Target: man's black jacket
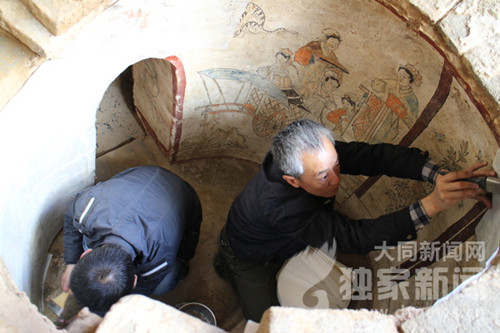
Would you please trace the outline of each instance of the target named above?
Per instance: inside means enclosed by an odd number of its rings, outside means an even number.
[[[373,219],[352,220],[333,210],[333,199],[327,199],[311,195],[303,190],[292,187],[282,177],[283,173],[273,161],[272,155],[268,152],[260,170],[234,202],[229,212],[226,227],[230,244],[236,255],[243,260],[262,262],[286,259],[301,251],[308,245],[319,247],[326,242],[336,241],[338,250],[345,253],[355,253],[364,254],[386,241],[386,245],[396,245],[398,241],[404,241],[416,239],[415,225],[410,216],[408,208]],[[345,174],[373,176],[382,174],[395,177],[422,180],[422,171],[428,156],[418,149],[385,144],[372,145],[356,142],[350,143],[336,142],[335,147],[339,156],[341,172]]]

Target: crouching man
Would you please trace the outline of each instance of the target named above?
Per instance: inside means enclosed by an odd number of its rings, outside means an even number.
[[[155,166],[142,166],[125,170],[108,180],[97,184],[77,194],[66,213],[64,220],[64,258],[67,266],[61,280],[61,288],[65,291],[71,289],[76,299],[81,305],[102,316],[123,296],[133,293],[149,296],[163,294],[173,289],[179,281],[187,276],[189,260],[193,258],[199,238],[202,211],[199,199],[193,188],[178,176],[163,168]]]

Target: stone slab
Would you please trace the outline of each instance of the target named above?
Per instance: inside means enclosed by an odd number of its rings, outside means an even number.
[[[130,295],[122,298],[119,302],[112,306],[110,310],[106,315],[96,331],[96,333],[116,332],[182,332],[186,333],[193,332],[220,333],[227,332],[217,327],[210,325],[199,319],[189,315],[163,303],[141,295]]]
[[[497,252],[490,260],[485,270],[467,280],[451,293],[437,302],[419,315],[406,321],[402,325],[403,332],[410,332],[414,333],[425,332],[496,332],[500,331],[500,307],[494,305],[500,296],[500,257]]]
[[[42,59],[20,42],[0,32],[0,111],[4,107],[13,96],[19,91],[26,81],[41,63]]]
[[[54,35],[59,35],[65,32],[87,15],[92,12],[107,8],[108,7],[118,0],[22,0],[30,9],[33,14]]]
[[[445,33],[460,55],[462,55],[468,60],[477,76],[490,92],[498,103],[500,100],[500,45],[497,38],[500,34],[500,24],[498,24],[500,15],[500,1],[463,0],[457,5],[439,22],[438,26]]]
[[[43,57],[47,57],[48,53],[51,53],[46,49],[49,48],[51,33],[31,14],[26,6],[22,2],[7,0],[0,0],[0,26],[26,45],[34,52]]]
[[[36,307],[30,301],[24,292],[20,292],[15,284],[12,280],[1,258],[0,261],[0,332],[47,332],[45,333],[59,332],[55,326],[45,317],[41,316]]]
[[[458,0],[409,0],[410,3],[419,8],[421,12],[425,13],[430,19],[434,23],[438,21],[444,17],[448,12],[450,10],[460,1]]]
[[[313,332],[318,333],[325,332],[362,332],[367,333],[371,332],[375,333],[384,332],[389,333],[394,332],[398,332],[397,325],[397,321],[395,317],[386,315],[376,311],[360,310],[339,310],[323,309],[313,310],[285,307],[270,307],[264,314],[257,333],[279,333],[302,332]]]
[[[171,153],[172,143],[175,139],[174,135],[177,122],[180,120],[175,117],[177,111],[176,104],[174,97],[178,99],[174,94],[175,77],[171,67],[173,67],[169,61],[161,59],[147,59],[135,64],[132,71],[134,80],[133,93],[134,103],[138,111],[142,116],[143,123],[145,128],[150,128],[149,135],[152,131],[155,137],[163,147],[165,152]]]

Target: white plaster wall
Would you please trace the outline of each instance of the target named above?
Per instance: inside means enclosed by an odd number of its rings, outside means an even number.
[[[492,202],[493,206],[491,210],[487,211],[477,226],[475,230],[478,240],[484,242],[485,246],[485,260],[491,257],[500,246],[500,230],[498,226],[500,219],[500,194],[492,194]],[[491,167],[500,175],[500,148],[496,154],[495,158]]]
[[[161,58],[194,49],[223,48],[230,37],[247,1],[232,1],[214,0],[194,1],[122,0],[101,14],[81,31],[59,57],[44,63],[26,83],[22,90],[13,98],[0,114],[0,150],[3,155],[0,175],[0,254],[17,286],[35,301],[40,297],[32,292],[38,292],[42,268],[49,242],[61,226],[61,215],[75,192],[93,183],[96,138],[95,127],[95,113],[104,92],[111,82],[128,66],[143,59],[153,57]],[[209,30],[210,38],[205,37]]]

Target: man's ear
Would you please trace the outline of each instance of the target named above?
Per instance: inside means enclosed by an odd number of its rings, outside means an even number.
[[[135,289],[137,282],[138,278],[136,274],[134,274],[134,278],[133,289]]]
[[[288,175],[282,175],[283,179],[292,186],[296,188],[298,188],[300,187],[300,183],[298,179],[292,176]]]
[[[93,249],[89,249],[91,248],[88,249],[81,254],[80,259],[89,253],[92,252]]]

